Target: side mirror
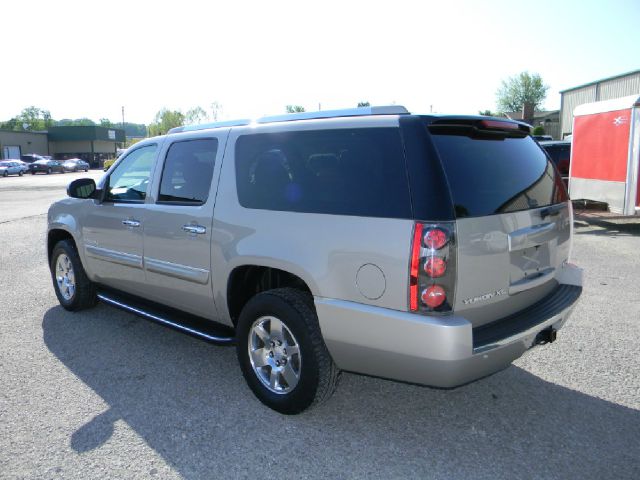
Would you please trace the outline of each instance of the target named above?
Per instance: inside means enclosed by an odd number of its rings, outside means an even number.
[[[94,198],[97,188],[94,180],[90,178],[81,178],[73,181],[68,185],[67,189],[67,193],[68,197],[84,199]]]

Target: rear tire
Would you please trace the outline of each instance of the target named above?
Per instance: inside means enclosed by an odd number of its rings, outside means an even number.
[[[23,172],[21,170],[18,174],[20,177],[23,176]]]
[[[74,243],[69,240],[62,240],[56,244],[52,252],[51,258],[50,269],[55,292],[60,304],[67,310],[72,311],[76,311],[93,307],[97,301],[95,285],[89,280],[83,267]]]
[[[3,177],[7,177],[8,175],[8,171],[5,170],[3,173]]]
[[[52,172],[52,169],[50,168],[49,167],[46,173],[49,174],[53,173]]]
[[[237,354],[244,377],[252,391],[263,404],[283,414],[296,414],[327,400],[335,389],[339,372],[331,357],[323,340],[311,295],[303,291],[291,288],[281,288],[258,293],[244,306],[237,324]]]

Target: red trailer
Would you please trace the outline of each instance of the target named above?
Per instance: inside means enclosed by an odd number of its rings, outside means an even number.
[[[638,186],[640,155],[640,94],[612,100],[584,104],[575,108],[574,113],[569,186],[571,199],[585,199],[606,202],[611,212],[627,215],[640,214],[640,190]]]

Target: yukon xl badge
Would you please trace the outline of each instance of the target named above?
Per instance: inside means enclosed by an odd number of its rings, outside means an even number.
[[[473,297],[463,300],[463,304],[467,305],[469,304],[473,304],[477,302],[484,301],[488,300],[497,296],[504,295],[507,293],[505,289],[500,289],[493,292],[487,293],[479,296]]]

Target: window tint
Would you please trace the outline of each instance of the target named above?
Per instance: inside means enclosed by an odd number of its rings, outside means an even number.
[[[248,135],[239,138],[236,145],[236,167],[239,201],[243,207],[274,210],[396,218],[411,218],[411,212],[405,164],[399,130],[394,128],[368,128],[364,129],[344,129]]]
[[[217,139],[200,139],[173,143],[167,154],[163,171],[158,202],[164,202],[195,203],[200,204],[206,202],[210,189],[218,142]]]
[[[486,139],[454,134],[431,135],[443,165],[452,194],[456,217],[482,216],[516,211],[545,206],[566,201],[567,195],[561,179],[544,153],[531,137]]]
[[[106,187],[107,191],[105,201],[141,202],[145,200],[149,178],[155,155],[156,149],[156,145],[149,145],[137,149],[128,154],[117,166],[109,177]]]

